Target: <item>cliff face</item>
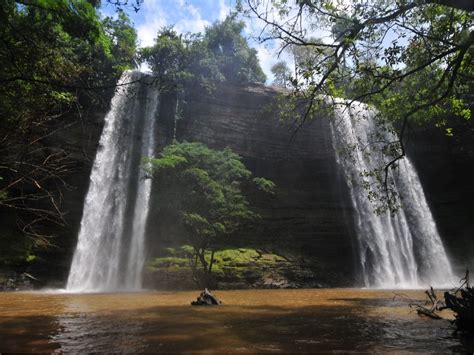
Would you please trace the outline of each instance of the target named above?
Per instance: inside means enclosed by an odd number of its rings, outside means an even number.
[[[424,191],[431,208],[441,236],[457,275],[462,276],[467,268],[473,271],[474,267],[474,209],[472,205],[474,197],[474,123],[470,121],[458,121],[452,122],[454,136],[447,136],[444,130],[433,126],[423,127],[411,127],[407,136],[408,153],[414,162],[422,182]]]
[[[263,219],[258,229],[241,236],[243,243],[257,241],[276,248],[310,264],[315,276],[321,284],[340,285],[353,285],[358,282],[358,258],[353,244],[355,237],[351,228],[353,211],[344,179],[335,162],[328,119],[322,118],[305,125],[298,133],[294,141],[290,144],[293,128],[289,123],[280,122],[276,113],[271,110],[274,97],[280,93],[277,89],[255,85],[246,87],[220,87],[213,96],[200,93],[188,98],[183,117],[178,123],[176,132],[178,140],[201,141],[214,148],[230,147],[244,158],[245,162],[255,175],[272,179],[278,186],[277,193],[274,199],[256,202]],[[462,274],[462,269],[474,267],[474,244],[471,239],[474,234],[474,209],[470,206],[474,196],[473,182],[474,176],[474,133],[473,124],[461,122],[454,128],[455,137],[448,137],[437,127],[410,128],[408,140],[408,154],[413,160],[417,169],[443,241],[457,274]],[[173,125],[164,115],[160,119],[165,131]]]
[[[69,159],[72,163],[69,174],[64,180],[66,185],[62,190],[61,208],[65,213],[64,217],[66,222],[65,226],[49,231],[55,237],[50,240],[54,247],[38,251],[40,262],[32,265],[31,273],[38,276],[40,283],[55,287],[63,287],[68,274],[71,261],[76,245],[83,210],[83,206],[89,185],[89,179],[96,152],[99,146],[99,141],[103,126],[106,109],[102,111],[88,112],[83,115],[82,120],[73,121],[64,129],[57,130],[54,135],[49,136],[45,143],[63,150],[67,153]]]
[[[177,128],[178,140],[199,141],[218,149],[229,147],[244,158],[246,164],[255,175],[271,179],[277,184],[275,197],[255,202],[262,219],[257,228],[239,237],[241,243],[265,245],[310,268],[315,273],[318,283],[326,285],[354,285],[356,262],[354,257],[349,223],[346,214],[350,213],[350,202],[345,191],[345,183],[335,162],[328,120],[318,119],[304,126],[291,141],[294,130],[291,125],[280,121],[277,114],[271,111],[275,96],[279,93],[276,89],[256,85],[243,88],[231,87],[221,87],[212,95],[197,95],[187,98],[186,108]]]
[[[236,236],[234,242],[236,246],[262,248],[266,252],[276,252],[285,257],[297,270],[300,285],[348,286],[357,284],[358,261],[353,246],[354,236],[351,228],[352,210],[344,179],[336,164],[328,120],[324,118],[305,124],[290,144],[293,128],[290,124],[281,122],[271,108],[275,96],[280,92],[276,89],[256,85],[245,87],[222,86],[212,95],[200,92],[186,98],[181,120],[177,123],[176,132],[177,140],[200,141],[215,149],[229,147],[243,157],[245,163],[254,174],[273,180],[277,186],[275,196],[255,200],[257,211],[263,218],[258,224]],[[474,175],[473,142],[469,139],[454,140],[435,129],[416,130],[412,133],[410,153],[419,171],[422,182],[442,237],[452,258],[460,269],[472,264],[474,223],[474,210],[470,205],[474,197],[473,181]],[[83,125],[79,123],[51,137],[55,144],[68,150],[77,162],[75,173],[68,181],[76,188],[66,191],[63,204],[69,212],[67,216],[69,225],[57,238],[58,249],[44,255],[48,268],[54,268],[56,276],[65,279],[75,245],[91,168],[103,124],[104,112],[99,112]],[[175,130],[173,118],[176,102],[170,95],[162,95],[157,137],[161,145],[171,142]],[[148,237],[151,244],[167,236],[157,236],[151,220]]]

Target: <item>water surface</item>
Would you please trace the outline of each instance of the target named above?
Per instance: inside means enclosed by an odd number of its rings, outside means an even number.
[[[425,299],[422,291],[393,291],[350,289],[308,289],[304,290],[258,290],[216,291],[217,295],[223,300],[224,305],[219,307],[193,307],[189,304],[200,292],[164,292],[100,294],[0,293],[0,352],[90,352],[94,351],[127,352],[318,352],[337,351],[379,352],[421,351],[434,353],[472,351],[474,346],[453,336],[450,322],[445,320],[436,321],[419,317],[408,305],[412,301]]]

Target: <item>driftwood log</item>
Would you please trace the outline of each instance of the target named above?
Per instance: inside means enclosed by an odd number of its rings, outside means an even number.
[[[433,319],[444,319],[436,312],[441,310],[446,309],[446,306],[442,300],[438,299],[438,298],[432,286],[430,289],[425,291],[425,293],[428,297],[428,301],[424,304],[414,303],[410,304],[411,307],[415,307],[417,313],[421,316],[425,316],[429,317]]]

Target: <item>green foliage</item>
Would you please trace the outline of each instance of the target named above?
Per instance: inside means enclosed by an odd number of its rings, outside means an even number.
[[[253,179],[253,181],[259,189],[267,193],[269,193],[273,194],[274,192],[275,185],[273,181],[264,178],[258,177],[257,177]]]
[[[36,256],[32,254],[36,246],[33,240],[19,233],[12,231],[8,231],[2,230],[0,236],[0,268],[3,267],[12,268],[24,266],[27,263],[35,262]]]
[[[109,61],[113,72],[120,73],[127,69],[129,69],[133,67],[135,63],[137,40],[137,35],[132,23],[126,14],[122,11],[118,11],[118,17],[114,20],[113,18],[107,17],[103,20],[103,28],[111,46]]]
[[[173,29],[168,27],[161,30],[156,38],[154,46],[141,49],[140,57],[142,61],[146,61],[150,66],[154,74],[157,76],[161,83],[172,85],[178,85],[183,83],[190,79],[192,75],[188,70],[189,60],[188,50],[190,42],[181,35],[178,35]]]
[[[284,61],[280,61],[276,63],[271,67],[271,71],[274,76],[274,79],[273,84],[279,86],[283,87],[287,87],[291,78],[291,72],[287,65]]]
[[[3,124],[27,129],[31,124],[35,125],[54,116],[68,111],[71,106],[79,100],[84,88],[112,84],[124,68],[130,67],[135,54],[136,35],[125,13],[120,13],[117,21],[107,18],[102,22],[94,7],[88,1],[46,0],[37,3],[18,5],[15,1],[7,0],[0,5],[0,27],[2,34],[2,44],[0,48],[0,80],[2,84],[0,91],[0,110]]]
[[[28,254],[25,259],[26,262],[30,263],[36,260],[38,258],[34,255]]]
[[[114,85],[123,70],[132,66],[135,55],[136,34],[127,16],[121,12],[116,20],[108,18],[101,20],[96,8],[97,2],[86,0],[54,0],[22,1],[6,0],[0,2],[0,150],[2,154],[0,165],[1,174],[3,178],[0,182],[0,206],[16,211],[20,228],[30,237],[45,245],[44,234],[39,228],[49,224],[64,225],[63,214],[61,207],[62,194],[61,189],[67,187],[64,179],[71,171],[70,155],[66,148],[50,147],[48,139],[54,132],[59,132],[76,120],[87,121],[87,112],[93,112],[109,100]]]
[[[206,250],[213,247],[217,239],[233,234],[244,224],[254,220],[259,217],[251,209],[245,193],[245,185],[255,185],[264,191],[270,192],[274,186],[273,182],[263,178],[251,179],[252,175],[242,162],[239,156],[227,148],[220,151],[212,150],[201,143],[180,143],[165,147],[159,158],[149,160],[154,177],[157,181],[157,210],[160,220],[165,220],[174,227],[172,233],[176,234],[176,239],[183,238],[194,247],[192,248],[206,270],[209,262],[205,259]]]
[[[180,35],[170,27],[163,28],[158,34],[153,46],[141,49],[140,60],[149,64],[154,74],[159,81],[162,87],[167,87],[173,90],[182,90],[187,86],[199,85],[209,90],[213,89],[218,82],[225,81],[235,83],[264,82],[266,78],[259,64],[256,51],[250,48],[241,33],[244,27],[244,23],[236,20],[234,16],[230,16],[221,22],[217,22],[212,26],[207,28],[204,35],[196,34]]]
[[[441,123],[445,120],[469,119],[472,115],[474,52],[474,19],[470,2],[442,2],[433,0],[417,2],[395,1],[344,2],[331,0],[290,2],[285,0],[266,1],[248,0],[247,13],[257,17],[266,24],[266,33],[261,35],[262,42],[277,38],[283,47],[294,56],[296,67],[291,82],[299,99],[309,99],[313,103],[304,113],[308,118],[319,109],[318,103],[324,104],[324,94],[367,102],[376,106],[384,114],[384,119],[394,122],[407,120],[422,124],[430,122]],[[326,37],[323,42],[320,38],[307,38],[308,28],[314,32],[331,30],[332,38]],[[271,21],[270,13],[278,13],[279,17]]]
[[[214,253],[207,251],[204,256],[208,264],[213,257],[213,274],[216,279],[229,279],[238,280],[245,282],[261,277],[265,269],[270,268],[277,271],[278,267],[287,265],[288,260],[278,254],[266,251],[266,252],[251,247],[239,248],[231,246],[217,248]],[[147,268],[149,272],[153,272],[157,270],[180,271],[193,272],[193,259],[194,251],[190,254],[184,254],[179,251],[188,246],[185,245],[179,248],[166,248],[163,252],[161,256],[154,258],[147,263]]]
[[[237,83],[265,82],[266,78],[259,64],[256,50],[249,47],[247,41],[241,34],[245,26],[244,21],[237,21],[235,15],[231,15],[221,22],[217,22],[212,26],[206,29],[204,37],[207,47],[217,60],[219,69],[227,81]]]
[[[167,256],[169,257],[161,257],[153,259],[148,265],[154,268],[185,267],[189,266],[189,259],[181,257]]]

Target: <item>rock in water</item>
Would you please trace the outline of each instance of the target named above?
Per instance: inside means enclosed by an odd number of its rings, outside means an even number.
[[[223,303],[211,292],[206,288],[205,289],[196,300],[191,302],[191,305],[196,306],[197,306],[219,305]]]

